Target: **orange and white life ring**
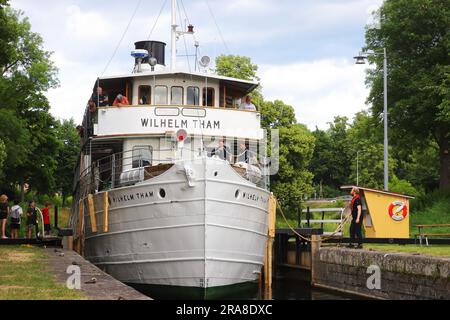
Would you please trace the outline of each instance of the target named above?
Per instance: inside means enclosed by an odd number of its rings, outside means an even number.
[[[408,211],[407,207],[405,203],[401,201],[395,201],[390,204],[389,209],[389,214],[392,219],[396,221],[401,221],[405,219],[407,217]]]

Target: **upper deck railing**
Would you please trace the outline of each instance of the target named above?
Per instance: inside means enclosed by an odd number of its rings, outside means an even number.
[[[180,155],[181,150],[190,153],[192,159],[200,158],[203,156],[213,157],[211,151],[201,151],[200,154],[192,156],[193,150],[186,148],[181,148],[174,151],[173,149],[163,149],[157,150],[159,154],[165,152],[173,155],[162,159],[152,157],[156,150],[152,150],[151,156],[146,155],[147,147],[143,147],[128,151],[116,153],[98,160],[91,164],[79,174],[79,178],[74,185],[75,191],[85,195],[98,192],[136,184],[142,182],[150,177],[155,172],[159,170],[168,170],[170,166],[183,159]],[[235,167],[235,169],[244,178],[262,188],[269,189],[269,169],[265,167],[265,157],[261,155],[257,155],[253,158],[250,157],[245,163],[238,162],[238,154],[235,155],[231,153],[229,160],[222,160]]]

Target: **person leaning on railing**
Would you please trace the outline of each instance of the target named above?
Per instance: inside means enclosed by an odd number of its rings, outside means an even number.
[[[96,90],[92,95],[88,102],[89,116],[89,128],[90,134],[88,135],[91,135],[94,122],[95,123],[97,123],[97,110],[98,106],[108,106],[109,104],[109,99],[107,95],[103,94],[103,90],[102,87],[97,87]]]
[[[118,94],[116,98],[113,103],[113,106],[117,106],[120,107],[129,105],[129,101],[128,101],[127,97],[121,94]]]
[[[256,111],[256,107],[255,106],[251,101],[251,97],[248,95],[243,98],[242,97],[242,102],[239,108],[239,110],[245,110],[252,111]]]

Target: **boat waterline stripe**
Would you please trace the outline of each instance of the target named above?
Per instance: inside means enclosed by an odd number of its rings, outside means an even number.
[[[156,230],[173,229],[178,228],[191,227],[204,226],[204,224],[202,223],[196,223],[198,224],[193,224],[175,225],[159,227],[143,228],[137,229],[133,229],[121,231],[111,232],[93,235],[91,236],[85,237],[86,240],[93,238],[94,238],[113,235],[130,233],[137,232],[149,231]]]
[[[230,204],[236,204],[236,205],[248,207],[256,209],[262,211],[267,215],[267,213],[264,209],[257,206],[229,200],[224,200],[212,198],[207,198],[204,197],[200,198],[195,198],[180,200],[176,200],[156,202],[150,202],[138,204],[119,207],[109,209],[109,212],[125,209],[130,208],[135,208],[144,206],[149,205],[155,205],[170,204],[183,203],[190,202],[211,201]],[[101,213],[104,211],[96,211],[95,214]],[[85,217],[89,216],[88,214],[84,214]]]
[[[177,228],[192,227],[197,227],[210,226],[219,227],[236,230],[243,231],[260,235],[265,237],[266,234],[256,231],[249,229],[241,228],[230,226],[217,224],[201,223],[191,224],[177,225],[158,227],[145,228],[135,229],[120,231],[104,233],[85,237],[85,240],[88,240],[94,238],[107,236],[114,235],[131,233],[136,232],[140,232],[156,230],[173,229]]]
[[[156,263],[173,262],[196,261],[215,261],[235,263],[241,263],[262,266],[263,264],[262,262],[252,261],[248,260],[236,259],[214,258],[210,257],[203,258],[205,257],[192,257],[190,258],[181,258],[159,259],[148,259],[144,260],[126,261],[104,262],[91,262],[97,265],[114,265],[133,264]],[[90,260],[90,257],[86,257],[87,260]]]
[[[206,225],[208,226],[212,226],[217,227],[229,229],[243,231],[251,233],[254,233],[260,235],[264,237],[267,236],[265,233],[263,233],[249,229],[244,228],[240,228],[226,225],[218,224],[207,223]]]

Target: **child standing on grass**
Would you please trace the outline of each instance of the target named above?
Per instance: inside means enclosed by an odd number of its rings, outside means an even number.
[[[7,202],[8,198],[7,196],[3,194],[3,195],[0,196],[0,217],[1,225],[2,239],[7,239],[5,232],[6,232],[6,224],[8,216],[10,212],[10,209]]]
[[[46,206],[42,209],[42,213],[44,222],[44,227],[45,235],[48,236],[50,235],[51,230],[50,219],[50,215],[49,211],[50,203],[47,201],[45,201],[44,205]]]
[[[14,239],[18,239],[18,233],[20,228],[21,218],[22,214],[23,216],[23,211],[19,204],[20,202],[17,198],[14,202],[14,206],[11,209],[11,222],[10,220],[11,238]]]
[[[37,214],[37,211],[35,207],[35,202],[36,201],[32,200],[29,202],[29,206],[27,212],[27,235],[28,239],[31,239],[32,232],[33,226],[36,230],[36,238],[38,235]]]

